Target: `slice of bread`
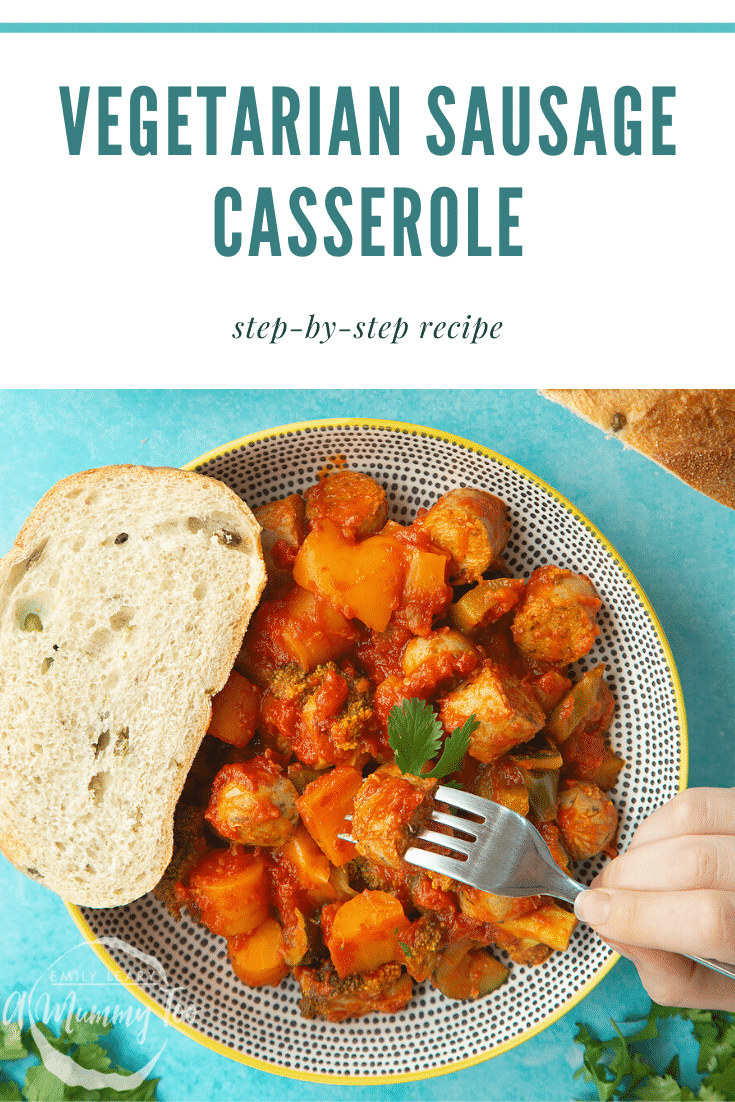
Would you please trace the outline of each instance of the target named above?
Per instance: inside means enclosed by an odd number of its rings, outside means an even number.
[[[0,569],[0,849],[20,869],[71,902],[99,908],[124,904],[148,892],[160,879],[171,857],[173,811],[191,764],[210,721],[212,695],[224,686],[265,582],[258,524],[248,507],[224,484],[198,474],[170,468],[115,466],[75,474],[54,486],[38,503]]]
[[[653,460],[688,484],[725,505],[735,509],[735,390],[718,389],[627,389],[549,389],[539,392],[546,397],[568,407],[580,416]]]

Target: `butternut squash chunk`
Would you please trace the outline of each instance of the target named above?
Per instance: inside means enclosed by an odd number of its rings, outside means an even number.
[[[472,789],[476,794],[500,804],[524,816],[529,812],[529,795],[522,770],[509,755],[503,755],[483,766],[476,777]]]
[[[363,782],[362,775],[351,766],[341,765],[308,784],[297,804],[302,819],[310,835],[334,866],[341,867],[357,855],[354,844],[339,838],[339,833],[349,833],[349,825],[345,821],[345,815],[352,813],[354,798]]]
[[[327,916],[323,916],[324,939],[338,975],[343,978],[349,975],[371,972],[396,958],[398,937],[409,928],[410,923],[399,901],[392,895],[379,891],[363,891]]]
[[[275,918],[268,918],[251,933],[228,938],[228,952],[235,974],[246,984],[252,988],[267,985],[277,986],[289,972],[289,967],[284,958],[286,947],[281,926]]]
[[[358,632],[348,619],[328,602],[301,588],[295,587],[287,598],[287,615],[281,627],[281,641],[289,655],[307,672],[313,671],[318,665],[340,658],[358,639]]]
[[[474,999],[486,994],[501,985],[508,976],[508,969],[483,949],[476,947],[476,943],[468,939],[462,939],[455,942],[444,951],[432,978],[433,985],[447,997],[456,1000]]]
[[[208,733],[231,745],[242,748],[252,739],[259,721],[261,690],[233,669],[223,689],[212,698],[212,715]]]
[[[370,628],[380,632],[386,629],[393,611],[399,604],[405,571],[405,558],[399,545],[387,536],[375,535],[359,542],[347,537],[330,521],[325,520],[305,538],[294,564],[294,579],[298,585],[327,600],[347,618],[357,617]]]
[[[203,858],[190,873],[185,898],[195,915],[215,934],[228,937],[248,933],[260,925],[269,914],[271,895],[265,859],[259,855],[243,853],[233,854],[226,850],[215,850]]]
[[[298,881],[307,891],[310,903],[316,908],[337,898],[337,892],[330,882],[332,867],[328,859],[316,844],[303,823],[299,823],[295,836],[287,843],[274,851],[274,858],[281,863],[287,862],[291,867]]]
[[[501,896],[470,887],[465,887],[459,893],[459,901],[462,912],[485,923],[489,922],[498,923],[518,917],[534,910],[540,905],[540,896],[519,897]]]
[[[547,902],[531,913],[503,922],[499,924],[503,929],[522,939],[528,938],[536,940],[555,949],[564,950],[568,948],[570,937],[576,925],[576,919],[573,913],[564,910],[555,903]]]

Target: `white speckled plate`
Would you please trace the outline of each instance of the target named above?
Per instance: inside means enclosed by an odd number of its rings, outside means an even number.
[[[252,507],[308,487],[328,464],[365,471],[386,487],[392,518],[409,523],[418,507],[428,505],[457,485],[486,488],[511,506],[512,530],[505,556],[511,571],[523,577],[546,562],[589,574],[602,600],[601,633],[593,651],[576,665],[576,676],[602,660],[618,703],[610,741],[628,764],[611,794],[621,817],[620,844],[624,849],[638,823],[686,784],[686,727],[679,683],[667,642],[641,587],[604,536],[561,495],[518,465],[488,449],[452,435],[405,423],[350,419],[293,424],[257,433],[224,446],[187,465],[233,487]],[[93,945],[108,967],[130,980],[138,997],[200,1043],[259,1069],[317,1082],[370,1083],[411,1080],[456,1070],[510,1049],[558,1019],[598,983],[618,957],[587,927],[577,927],[567,953],[556,953],[538,969],[513,965],[509,980],[496,991],[474,1002],[454,1003],[425,983],[415,985],[415,999],[396,1016],[377,1015],[337,1024],[302,1019],[298,1009],[298,986],[290,976],[277,988],[248,989],[231,972],[224,941],[185,919],[177,924],[152,894],[126,907],[104,910],[69,907],[86,938],[107,941]],[[115,938],[156,959],[166,970],[165,985],[153,968],[132,964],[130,952],[114,945]],[[588,882],[605,861],[602,857],[577,867],[577,877]]]

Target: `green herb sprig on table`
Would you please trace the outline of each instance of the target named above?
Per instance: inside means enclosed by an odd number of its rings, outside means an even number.
[[[31,1055],[38,1057],[42,1062],[27,1069],[22,1093],[16,1081],[0,1077],[0,1102],[117,1102],[155,1102],[155,1092],[159,1079],[149,1079],[130,1090],[117,1091],[108,1087],[93,1089],[78,1086],[70,1087],[45,1067],[38,1048],[29,1029],[22,1031],[17,1022],[12,1022],[7,1025],[0,1023],[0,1062],[23,1059]],[[37,1027],[56,1050],[70,1056],[80,1067],[101,1072],[114,1072],[126,1076],[134,1074],[119,1066],[113,1067],[110,1055],[97,1041],[112,1030],[112,1024],[82,1021],[72,1017],[69,1022],[63,1022],[58,1038],[44,1023],[37,1023]]]
[[[598,1039],[580,1022],[575,1040],[584,1046],[583,1066],[574,1075],[594,1084],[601,1102],[630,1099],[658,1102],[726,1102],[735,1098],[735,1019],[732,1014],[716,1011],[662,1007],[653,1002],[646,1022],[636,1034],[625,1038],[615,1022],[610,1020],[617,1036],[604,1040]],[[677,1055],[662,1072],[656,1071],[636,1048],[639,1043],[658,1037],[657,1020],[678,1016],[692,1022],[694,1038],[699,1045],[698,1072],[706,1074],[696,1094],[689,1088],[678,1083],[679,1063]]]
[[[435,767],[430,771],[422,772],[423,766],[438,755],[444,736],[444,731],[436,713],[425,701],[412,697],[393,707],[388,716],[389,744],[395,755],[395,761],[402,773],[431,778],[441,778],[459,769],[468,748],[471,734],[479,725],[473,713],[461,727],[454,730],[446,739],[441,757]]]

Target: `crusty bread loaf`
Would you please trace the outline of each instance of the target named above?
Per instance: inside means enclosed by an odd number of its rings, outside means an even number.
[[[576,413],[652,459],[690,485],[730,507],[735,508],[735,390],[694,389],[638,390],[549,389],[540,391],[546,397],[567,406]]]
[[[170,468],[115,466],[75,474],[54,486],[37,505],[0,568],[0,848],[17,867],[72,902],[97,907],[124,904],[146,893],[157,883],[171,858],[173,809],[211,716],[210,697],[224,685],[265,582],[258,525],[248,507],[226,485],[201,475]]]

